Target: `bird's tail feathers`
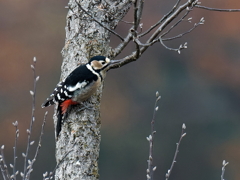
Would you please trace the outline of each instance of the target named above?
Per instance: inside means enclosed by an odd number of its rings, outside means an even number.
[[[58,106],[57,111],[58,114],[57,115],[58,120],[57,118],[56,132],[56,137],[57,139],[61,131],[62,127],[63,119],[65,115],[65,114],[62,113],[62,108],[59,104]]]
[[[54,100],[49,98],[41,105],[42,108],[50,106],[55,104]]]

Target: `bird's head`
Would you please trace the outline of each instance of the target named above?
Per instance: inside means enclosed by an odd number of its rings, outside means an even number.
[[[109,70],[109,65],[115,64],[121,61],[115,60],[111,60],[107,57],[103,56],[95,56],[93,57],[92,57],[88,63],[89,64],[90,64],[94,71],[95,70],[97,72],[101,73],[102,76],[105,77],[106,71]]]

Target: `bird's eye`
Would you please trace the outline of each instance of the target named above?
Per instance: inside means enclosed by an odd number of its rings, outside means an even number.
[[[101,62],[103,66],[106,62],[104,61],[103,61]]]

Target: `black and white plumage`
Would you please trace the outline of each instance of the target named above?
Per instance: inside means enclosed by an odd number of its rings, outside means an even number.
[[[110,61],[110,59],[106,57],[102,56],[96,56],[92,58],[87,64],[81,65],[71,72],[65,80],[57,84],[57,85],[52,94],[47,98],[46,102],[42,104],[42,108],[52,105],[57,104],[57,115],[58,117],[56,131],[56,136],[58,137],[61,130],[61,126],[67,112],[68,108],[72,105],[78,104],[85,101],[91,97],[95,93],[97,89],[101,84],[106,75],[106,73],[110,64],[118,63],[120,61],[114,60]]]

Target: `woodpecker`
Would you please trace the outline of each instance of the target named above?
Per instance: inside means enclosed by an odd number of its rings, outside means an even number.
[[[81,65],[74,70],[68,75],[66,79],[61,82],[59,82],[53,92],[47,100],[42,104],[42,108],[52,105],[57,104],[57,117],[58,117],[56,129],[56,137],[58,137],[61,130],[62,125],[66,116],[67,111],[71,105],[79,104],[85,101],[91,97],[95,93],[97,89],[102,83],[106,75],[106,73],[109,69],[109,64],[114,64],[120,62],[119,60],[110,60],[109,58],[102,56],[96,56],[91,58],[87,64]]]

